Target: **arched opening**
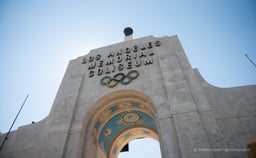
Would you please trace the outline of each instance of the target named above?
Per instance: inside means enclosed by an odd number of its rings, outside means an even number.
[[[118,158],[133,158],[137,157],[156,158],[161,158],[161,154],[159,142],[156,140],[149,138],[144,138],[140,139],[135,139],[129,142],[129,151],[127,152],[120,152],[118,156]]]
[[[139,126],[139,127],[135,125],[136,126],[131,127],[130,129],[126,129],[122,132],[115,138],[111,147],[109,151],[108,152],[108,157],[111,158],[117,158],[120,152],[125,145],[131,141],[136,139],[145,138],[150,138],[154,139],[158,141],[158,136],[154,129],[149,128],[145,126]]]
[[[78,153],[80,158],[118,158],[118,155],[122,148],[129,142],[135,139],[140,138],[151,138],[159,141],[158,130],[157,113],[152,101],[149,97],[140,92],[132,90],[119,90],[121,91],[114,92],[107,95],[98,100],[91,108],[88,112],[84,120],[84,131],[82,131],[80,142],[80,153]]]

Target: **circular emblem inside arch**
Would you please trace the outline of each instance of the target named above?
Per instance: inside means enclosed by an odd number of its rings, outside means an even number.
[[[124,115],[123,120],[128,123],[135,123],[139,121],[140,120],[140,116],[136,113],[132,112],[128,112],[128,113]]]

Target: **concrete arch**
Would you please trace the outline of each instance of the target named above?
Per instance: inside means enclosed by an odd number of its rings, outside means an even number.
[[[153,129],[148,128],[148,127],[143,126],[141,127],[136,127],[128,129],[127,129],[119,134],[118,136],[111,147],[111,148],[107,154],[109,158],[117,158],[119,154],[119,153],[124,146],[131,141],[140,138],[151,138],[156,140],[159,141],[159,137],[156,131]]]
[[[120,151],[125,144],[134,139],[142,137],[152,138],[159,141],[158,132],[157,112],[152,100],[146,95],[141,92],[133,90],[128,90],[127,89],[113,92],[104,96],[94,103],[87,113],[84,120],[80,138],[80,142],[79,146],[78,155],[79,158],[117,158]]]

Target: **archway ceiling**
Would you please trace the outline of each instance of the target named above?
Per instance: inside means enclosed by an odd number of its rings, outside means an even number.
[[[106,153],[108,152],[111,145],[119,135],[128,129],[139,127],[143,127],[156,131],[156,127],[154,117],[153,119],[152,113],[145,108],[142,104],[132,101],[134,102],[121,102],[118,104],[114,104],[103,111],[99,116],[100,116],[96,123],[94,127],[98,134],[97,138],[98,142],[102,148]],[[123,136],[128,138],[131,133],[127,133],[127,134]],[[148,130],[144,130],[144,134],[149,134]]]
[[[105,109],[101,109],[101,110],[97,115],[99,116],[96,116],[96,122],[94,123],[94,127],[96,135],[98,136],[101,130],[108,120],[110,119],[117,114],[121,112],[126,111],[133,110],[142,111],[146,113],[153,118],[154,118],[153,112],[142,102],[137,101],[133,100],[123,100],[110,104],[112,105],[105,106],[107,105],[102,105],[106,107]]]

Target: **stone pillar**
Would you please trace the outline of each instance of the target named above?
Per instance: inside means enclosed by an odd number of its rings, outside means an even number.
[[[179,146],[177,138],[177,135],[173,120],[172,118],[163,118],[158,120],[159,124],[160,130],[159,130],[160,144],[162,156],[162,158],[177,158],[181,157],[180,152]]]
[[[179,56],[181,55],[177,56],[173,54],[164,58],[160,58],[159,63],[167,95],[168,101],[170,105],[171,113],[173,117],[174,125],[177,132],[177,136],[181,154],[183,158],[200,158],[213,157],[212,152],[197,152],[197,149],[203,146],[205,148],[210,148],[210,144],[205,131],[197,109],[194,101],[192,96],[190,87],[188,85],[187,77],[183,74],[188,70],[190,70],[189,66],[183,66],[181,61],[178,60],[184,60]]]

